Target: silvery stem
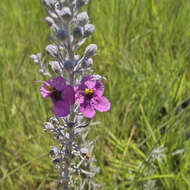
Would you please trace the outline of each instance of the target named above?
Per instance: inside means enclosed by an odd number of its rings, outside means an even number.
[[[72,145],[74,134],[73,126],[72,125],[68,127],[69,136],[70,138],[69,143],[66,148],[68,150],[68,154],[69,155],[65,156],[64,176],[61,177],[63,177],[63,188],[64,190],[68,190],[70,189],[69,184],[70,178],[70,174],[69,170],[72,158]],[[71,41],[70,36],[71,30],[70,23],[69,23],[67,28],[68,36],[69,36],[67,44],[68,44],[68,54],[69,60],[74,61],[74,52],[72,50],[71,45]],[[74,86],[74,73],[73,71],[69,73],[69,84],[72,86]],[[73,123],[74,119],[74,106],[71,106],[70,113],[70,123]]]

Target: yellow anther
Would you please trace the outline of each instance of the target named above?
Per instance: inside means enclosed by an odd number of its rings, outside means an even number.
[[[92,95],[93,93],[93,89],[91,89],[85,88],[85,94],[88,95]]]

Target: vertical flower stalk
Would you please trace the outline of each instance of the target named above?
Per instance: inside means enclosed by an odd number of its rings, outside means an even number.
[[[87,186],[90,189],[95,189],[100,188],[93,178],[99,170],[95,165],[96,160],[92,153],[95,140],[91,142],[87,139],[90,128],[93,124],[90,120],[95,116],[96,111],[105,112],[110,109],[110,103],[108,99],[103,96],[104,92],[104,86],[101,80],[101,76],[93,74],[91,67],[93,65],[93,61],[92,57],[96,54],[97,50],[96,44],[89,44],[86,48],[83,56],[77,55],[76,53],[78,49],[93,33],[95,29],[94,25],[90,24],[88,14],[85,12],[80,12],[81,8],[88,3],[88,0],[42,0],[43,5],[47,8],[48,15],[45,19],[51,31],[52,35],[50,36],[51,44],[47,45],[45,49],[46,52],[49,57],[47,61],[40,53],[30,55],[36,65],[40,66],[39,72],[48,77],[50,77],[50,79],[46,81],[37,81],[42,83],[40,90],[40,92],[43,98],[50,98],[53,105],[52,110],[54,114],[44,125],[44,129],[52,133],[58,141],[59,147],[51,146],[50,153],[50,157],[58,172],[59,178],[57,181],[58,188],[66,190],[74,189],[81,190]]]

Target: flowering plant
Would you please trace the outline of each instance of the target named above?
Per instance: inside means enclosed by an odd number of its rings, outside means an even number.
[[[80,85],[76,86],[75,89],[75,93],[76,101],[80,103],[80,111],[85,117],[90,118],[94,117],[96,110],[103,112],[108,111],[110,108],[110,103],[108,99],[103,96],[102,96],[104,92],[104,87],[102,83],[98,80],[95,80],[93,76],[94,75],[85,75],[82,80]]]
[[[76,54],[77,49],[93,34],[95,28],[91,23],[90,25],[88,15],[86,12],[78,13],[84,5],[88,3],[88,0],[41,0],[47,9],[49,16],[45,18],[45,19],[53,34],[50,38],[52,43],[46,46],[45,50],[50,57],[55,60],[47,62],[40,53],[31,55],[31,57],[34,61],[34,63],[40,66],[40,72],[45,75],[50,77],[50,80],[46,81],[39,81],[42,82],[40,91],[43,98],[51,98],[53,105],[53,111],[54,115],[50,119],[44,126],[46,131],[52,132],[59,143],[60,147],[51,146],[50,156],[57,169],[59,174],[59,178],[57,182],[58,186],[64,189],[64,190],[73,188],[82,190],[86,185],[90,188],[95,188],[98,186],[93,179],[94,175],[99,171],[94,164],[96,160],[92,155],[93,145],[94,141],[90,142],[86,139],[89,131],[89,125],[92,125],[91,120],[95,115],[96,111],[103,112],[110,110],[110,103],[108,99],[103,96],[104,88],[99,75],[94,75],[91,66],[93,65],[93,61],[91,57],[95,55],[97,51],[97,46],[93,44],[88,45],[82,57]],[[52,70],[57,76],[53,78],[48,66],[50,66]],[[82,172],[87,177],[81,177]]]

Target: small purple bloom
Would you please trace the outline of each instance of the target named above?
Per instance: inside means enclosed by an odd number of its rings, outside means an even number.
[[[70,105],[73,105],[75,101],[74,98],[74,91],[72,86],[66,84],[66,82],[64,78],[60,76],[59,77],[53,78],[50,80],[43,83],[40,89],[41,95],[45,98],[49,98],[49,96],[52,100],[54,105],[53,110],[54,114],[59,117],[66,117],[70,112]]]
[[[81,84],[75,87],[75,97],[76,101],[80,103],[80,110],[83,115],[88,118],[93,118],[96,112],[96,110],[100,112],[105,112],[109,110],[111,105],[109,101],[106,97],[103,96],[104,90],[104,86],[101,81],[97,80],[91,75],[88,75],[84,76],[81,82]]]

